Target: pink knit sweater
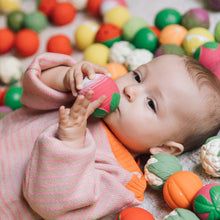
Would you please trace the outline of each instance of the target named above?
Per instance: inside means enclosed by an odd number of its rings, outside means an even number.
[[[132,156],[107,128],[101,120],[93,118],[89,119],[88,126],[85,138],[85,145],[83,149],[77,149],[68,147],[56,137],[58,117],[57,108],[62,104],[67,105],[73,101],[71,93],[63,93],[53,90],[42,83],[39,79],[41,70],[60,65],[64,65],[71,66],[74,62],[71,57],[63,55],[46,53],[41,55],[35,59],[26,72],[23,78],[23,90],[22,101],[24,107],[8,115],[0,121],[0,219],[6,220],[17,219],[74,219],[78,220],[101,219],[105,216],[117,212],[126,207],[138,205],[143,200],[143,196],[146,185],[143,175]]]

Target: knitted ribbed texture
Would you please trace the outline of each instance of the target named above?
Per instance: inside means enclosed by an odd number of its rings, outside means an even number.
[[[127,156],[123,159],[118,156],[114,147],[110,147],[108,136],[101,120],[92,118],[88,122],[88,126],[85,138],[85,143],[82,149],[66,146],[63,142],[56,138],[56,132],[58,124],[58,113],[56,109],[62,104],[65,105],[73,99],[70,94],[58,92],[44,85],[39,79],[39,74],[41,74],[42,65],[47,68],[58,65],[67,65],[66,60],[70,61],[68,65],[75,62],[67,56],[52,54],[48,54],[42,55],[35,60],[23,77],[24,93],[22,97],[22,101],[25,105],[33,108],[24,107],[7,115],[0,122],[0,159],[0,219],[14,220],[39,219],[43,218],[48,219],[78,219],[84,220],[104,218],[104,216],[117,212],[126,207],[139,205],[143,194],[143,189],[142,180],[137,177],[136,169],[129,170],[136,163],[132,156],[127,152]],[[126,149],[121,145],[120,150]],[[130,159],[125,163],[126,158]]]

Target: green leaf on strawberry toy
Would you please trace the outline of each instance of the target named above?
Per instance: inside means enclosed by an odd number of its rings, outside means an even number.
[[[111,112],[112,112],[118,107],[120,100],[120,94],[116,92],[114,93],[113,93],[110,106]]]

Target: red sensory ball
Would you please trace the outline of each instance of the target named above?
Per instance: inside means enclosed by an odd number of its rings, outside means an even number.
[[[6,53],[11,50],[14,45],[15,38],[15,34],[8,28],[4,28],[0,29],[0,54],[2,54]]]
[[[103,1],[104,0],[88,0],[87,5],[87,9],[89,12],[90,13],[95,16],[99,16],[100,14],[100,8]]]
[[[40,11],[46,15],[48,17],[49,17],[51,13],[57,2],[56,0],[41,0],[38,7],[39,11]]]
[[[39,47],[40,43],[39,37],[37,33],[32,30],[28,29],[21,29],[17,34],[15,38],[15,48],[19,55],[24,56],[22,57],[27,57],[32,55],[36,53]]]
[[[73,51],[73,48],[72,48],[70,39],[65,35],[59,34],[61,35],[55,35],[50,38],[47,43],[47,52],[51,52],[64,54],[71,55]]]
[[[108,23],[103,23],[100,27],[96,35],[96,42],[103,42],[114,39],[115,38],[120,37],[122,32],[120,28],[112,24]]]
[[[71,23],[74,19],[76,15],[76,10],[74,6],[69,2],[57,2],[52,11],[51,16],[52,20],[56,26],[57,25],[60,26],[65,25]]]

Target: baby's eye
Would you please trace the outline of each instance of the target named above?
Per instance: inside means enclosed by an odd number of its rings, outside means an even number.
[[[147,98],[147,103],[150,108],[156,113],[156,109],[155,104],[153,100],[149,98]]]
[[[134,72],[134,76],[135,80],[139,83],[141,83],[141,78],[138,73]]]

